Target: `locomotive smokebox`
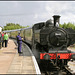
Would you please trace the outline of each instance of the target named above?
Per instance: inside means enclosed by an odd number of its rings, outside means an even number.
[[[60,16],[59,15],[55,15],[53,16],[54,22],[54,26],[57,26],[55,25],[60,23],[59,22]]]

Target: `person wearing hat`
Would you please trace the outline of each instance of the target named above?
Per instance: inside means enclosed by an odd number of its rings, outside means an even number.
[[[18,53],[22,53],[21,50],[22,43],[22,39],[20,35],[20,33],[18,33],[17,37],[18,49]]]

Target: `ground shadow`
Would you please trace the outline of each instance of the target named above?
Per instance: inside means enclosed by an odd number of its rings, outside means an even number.
[[[17,54],[14,52],[2,52],[5,54]]]

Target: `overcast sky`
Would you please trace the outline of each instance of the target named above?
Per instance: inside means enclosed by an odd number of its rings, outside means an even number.
[[[7,22],[8,23],[17,23],[23,26],[27,26],[27,25],[31,26],[36,23],[46,21],[51,18],[52,19],[53,19],[52,16],[55,15],[59,15],[61,16],[60,21],[60,22],[62,25],[65,21],[66,23],[69,22],[75,23],[75,1],[0,1],[0,26],[5,26]]]

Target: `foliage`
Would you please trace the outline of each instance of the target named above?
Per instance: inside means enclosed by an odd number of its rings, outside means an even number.
[[[75,30],[75,24],[70,22],[68,23],[60,24],[59,26],[62,28],[66,28],[64,29],[68,28],[71,28]]]
[[[4,26],[3,30],[11,30],[24,28],[30,27],[28,26],[25,27],[18,24],[11,23],[7,23],[9,24],[6,24],[6,26]]]
[[[30,26],[22,26],[18,24],[11,23],[7,23],[9,24],[6,24],[6,26],[3,26],[5,27],[1,30],[12,30],[17,29],[26,28]],[[75,24],[70,22],[62,24],[60,24],[58,25],[62,28],[66,28],[64,29],[68,28],[71,28],[75,30]]]

